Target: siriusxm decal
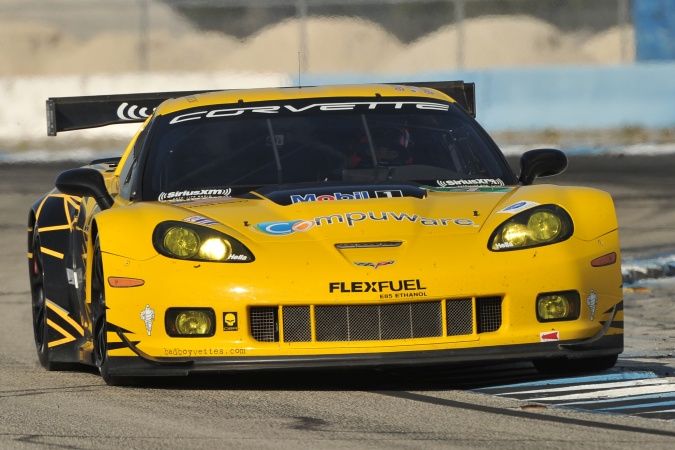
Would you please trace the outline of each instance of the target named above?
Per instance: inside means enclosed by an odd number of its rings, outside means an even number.
[[[380,212],[376,213],[371,211],[369,212],[355,212],[317,217],[305,220],[262,222],[252,226],[254,230],[270,235],[279,236],[289,235],[298,232],[304,232],[308,231],[314,227],[334,225],[343,223],[350,227],[355,226],[359,222],[368,221],[385,222],[389,221],[394,222],[406,222],[428,226],[447,226],[451,225],[477,227],[479,226],[470,219],[460,218],[433,218],[423,217],[415,214],[388,212]]]
[[[540,204],[536,202],[526,201],[520,201],[509,206],[497,212],[502,213],[514,214],[531,208]]]
[[[158,201],[177,201],[198,199],[216,197],[229,197],[232,191],[231,187],[226,189],[208,189],[190,190],[167,192],[161,192],[158,197]]]
[[[479,186],[457,187],[445,187],[425,186],[420,187],[429,191],[438,192],[469,192],[476,193],[474,192],[487,193],[505,193],[510,191],[514,188],[504,186],[502,187],[489,187]]]
[[[504,186],[504,182],[498,178],[496,179],[469,179],[447,180],[437,180],[437,184],[441,187],[453,187],[476,186]]]

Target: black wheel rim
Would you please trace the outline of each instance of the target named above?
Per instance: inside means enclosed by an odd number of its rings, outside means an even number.
[[[94,264],[92,272],[92,308],[94,316],[93,325],[94,353],[94,362],[98,367],[102,366],[107,356],[107,333],[106,318],[105,293],[102,262],[98,245],[96,245],[94,255]]]
[[[37,233],[33,239],[32,258],[29,262],[29,267],[31,275],[31,290],[32,302],[33,322],[34,338],[38,352],[44,352],[46,344],[46,301],[44,291],[44,268],[42,256],[40,249],[40,240]]]

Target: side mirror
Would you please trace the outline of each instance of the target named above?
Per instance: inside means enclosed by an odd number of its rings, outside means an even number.
[[[562,151],[555,149],[539,149],[526,152],[521,156],[520,163],[520,173],[518,181],[523,185],[531,185],[537,177],[553,176],[561,173],[567,168],[568,162],[567,156]]]
[[[65,171],[58,175],[55,182],[56,188],[64,194],[82,197],[93,197],[101,210],[109,209],[113,204],[113,199],[108,192],[106,188],[103,176],[100,171],[90,168],[78,168]]]

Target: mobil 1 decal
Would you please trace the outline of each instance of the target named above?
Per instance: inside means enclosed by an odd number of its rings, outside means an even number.
[[[425,191],[415,186],[399,185],[351,186],[331,185],[333,186],[317,186],[304,188],[259,190],[259,193],[263,195],[270,200],[280,205],[285,206],[302,203],[308,203],[330,201],[339,201],[362,200],[398,198],[407,197],[422,198],[426,195]]]

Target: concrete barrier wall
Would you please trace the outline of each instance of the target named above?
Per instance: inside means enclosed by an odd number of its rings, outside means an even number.
[[[50,97],[120,94],[128,93],[243,88],[288,85],[290,82],[287,76],[280,74],[248,73],[153,73],[146,74],[46,77],[34,77],[0,78],[0,152],[7,146],[16,145],[17,141],[35,141],[47,138],[46,112],[45,101]],[[138,124],[129,124],[75,132],[78,139],[109,137],[132,136],[134,131],[138,129]],[[63,133],[63,136],[72,136],[72,133]]]
[[[477,93],[481,105],[485,110],[481,117],[486,127],[502,130],[513,129],[596,129],[635,126],[650,128],[667,128],[675,126],[675,63],[659,65],[642,65],[622,67],[592,68],[569,68],[554,70],[518,70],[476,74],[476,84],[490,90]]]
[[[561,129],[566,130],[621,128],[631,126],[650,128],[675,128],[675,63],[655,63],[631,66],[589,67],[567,67],[470,71],[421,74],[414,80],[446,80],[453,79],[476,82],[477,118],[490,131]],[[346,81],[345,77],[324,76],[320,77],[309,77],[308,82],[320,84],[325,82]],[[364,76],[350,76],[348,82],[363,80]],[[400,81],[400,77],[393,76],[381,81]],[[371,76],[367,81],[376,81]]]
[[[459,79],[476,82],[478,120],[491,131],[561,129],[602,129],[635,126],[649,128],[675,128],[675,62],[629,66],[601,67],[566,67],[523,69],[509,69],[419,74],[413,78],[409,77],[362,75],[309,75],[302,78],[302,85],[372,81],[440,80]],[[45,78],[0,78],[0,148],[16,141],[40,139],[46,137],[45,101],[48,97],[110,94],[140,92],[268,86],[286,86],[294,84],[298,81],[282,74],[163,74]],[[79,137],[96,136],[102,133],[130,133],[122,126],[87,132]]]

